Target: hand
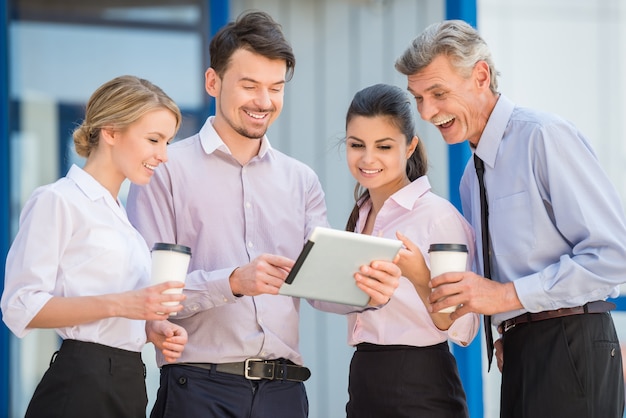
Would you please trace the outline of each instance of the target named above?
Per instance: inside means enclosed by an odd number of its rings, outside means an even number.
[[[502,338],[498,339],[494,342],[495,352],[495,357],[497,361],[497,365],[500,372],[502,373],[503,362],[504,360],[503,355],[504,357]]]
[[[164,294],[163,292],[169,289],[184,288],[184,283],[177,281],[166,282],[140,289],[123,293],[116,300],[116,306],[117,312],[114,316],[119,316],[131,319],[156,320],[168,319],[170,313],[182,311],[183,307],[181,303],[175,306],[163,305],[163,302],[182,302],[187,297],[183,294]]]
[[[397,264],[401,267],[403,276],[407,278],[413,285],[419,297],[427,308],[430,306],[429,298],[432,291],[430,287],[430,271],[418,246],[413,243],[413,242],[397,230],[396,235],[403,243],[405,248],[400,250],[400,260]],[[443,313],[438,313],[438,311],[431,311],[430,315],[434,325],[441,330],[448,330],[453,322],[449,314]]]
[[[379,260],[375,260],[368,266],[362,266],[359,271],[354,276],[358,287],[371,297],[367,305],[374,306],[378,306],[386,304],[390,299],[394,291],[399,285],[399,279],[401,275],[401,269],[393,262]]]
[[[188,339],[187,331],[182,327],[165,320],[161,321],[146,321],[146,333],[148,341],[153,343],[156,349],[160,350],[163,355],[166,362],[172,363],[181,357],[183,351]]]
[[[236,269],[231,275],[229,279],[233,294],[238,294],[252,296],[263,294],[272,294],[276,295],[287,277],[295,261],[285,257],[269,254],[262,254],[247,264]]]
[[[489,315],[523,308],[517,294],[513,282],[501,283],[487,279],[472,272],[450,272],[439,275],[431,280],[430,285],[433,290],[429,297],[430,305],[429,312],[437,312],[448,307],[460,305],[450,316],[453,321],[470,312]]]
[[[422,253],[418,246],[413,243],[410,239],[398,231],[396,233],[397,238],[403,243],[404,247],[400,250],[397,265],[401,268],[403,276],[410,280],[417,289],[422,288],[429,295],[431,291],[429,286],[430,278],[430,271],[425,261]]]

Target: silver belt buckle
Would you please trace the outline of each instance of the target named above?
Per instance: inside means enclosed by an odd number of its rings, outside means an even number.
[[[509,330],[515,327],[517,325],[511,320],[505,320],[504,323],[504,331],[505,333]]]
[[[260,380],[263,378],[261,377],[251,376],[250,373],[250,362],[262,362],[263,360],[264,359],[256,358],[250,358],[245,360],[244,365],[244,377],[249,380]]]

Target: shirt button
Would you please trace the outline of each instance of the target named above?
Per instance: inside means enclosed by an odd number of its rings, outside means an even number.
[[[250,202],[246,202],[245,206],[247,207],[245,208],[250,208],[251,206]]]
[[[248,247],[251,248],[253,247],[253,243],[252,242],[248,242]]]

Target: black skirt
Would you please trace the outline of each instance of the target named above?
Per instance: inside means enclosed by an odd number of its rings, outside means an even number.
[[[146,418],[147,397],[145,383],[145,366],[142,361],[140,352],[128,351],[99,344],[74,340],[64,340],[59,351],[52,356],[51,364],[37,387],[26,412],[25,418],[57,418],[111,417]]]
[[[444,342],[433,346],[421,347],[398,345],[384,346],[364,343],[358,345],[351,362],[349,381],[349,399],[346,409],[348,418],[377,418],[381,417],[398,418],[402,417],[413,418],[464,418],[469,417],[465,394],[459,375],[455,359],[449,350],[448,343]]]

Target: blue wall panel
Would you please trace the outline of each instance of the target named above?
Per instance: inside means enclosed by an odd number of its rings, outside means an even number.
[[[462,348],[455,345],[453,351],[458,363],[459,371],[467,396],[470,417],[484,417],[481,345],[484,339],[483,330],[468,347]],[[452,145],[448,147],[449,181],[449,199],[461,211],[461,205],[459,191],[460,180],[467,162],[471,154],[467,140],[461,144]],[[477,13],[476,0],[446,0],[446,19],[461,19],[476,27]]]
[[[0,9],[0,160],[0,253],[1,271],[0,292],[4,287],[4,267],[10,242],[10,194],[9,185],[10,163],[8,119],[9,115],[8,50],[8,0],[3,0]],[[9,331],[2,321],[0,325],[0,416],[8,417],[9,409]]]

